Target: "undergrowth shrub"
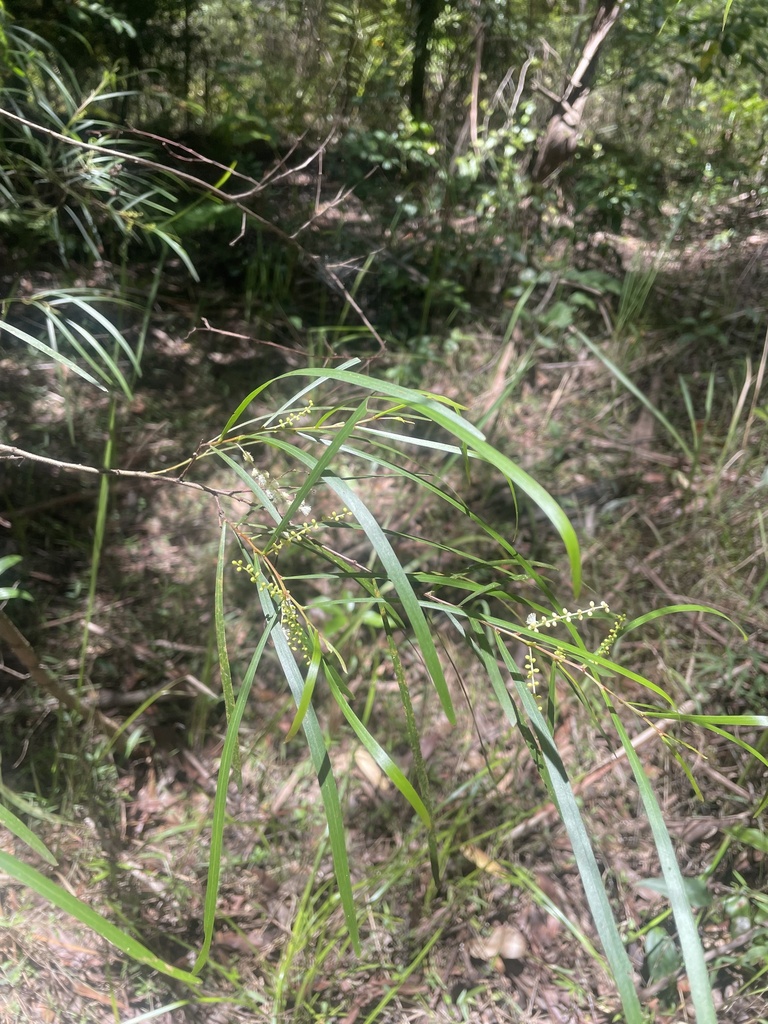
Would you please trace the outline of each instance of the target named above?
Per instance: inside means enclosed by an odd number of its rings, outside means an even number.
[[[48,876],[58,859],[19,815],[2,806],[0,820],[19,842],[19,853],[0,852],[0,869],[94,930],[137,961],[195,988],[209,959],[216,918],[229,786],[238,779],[240,727],[260,665],[268,648],[279,665],[297,709],[287,737],[303,733],[325,809],[338,890],[351,940],[359,950],[359,908],[353,896],[338,786],[317,708],[319,694],[334,702],[347,726],[422,824],[436,888],[445,870],[435,837],[434,810],[414,708],[414,690],[426,682],[433,687],[448,722],[457,717],[439,641],[444,629],[463,644],[510,726],[518,729],[566,827],[600,940],[616,984],[626,1022],[639,1024],[643,1016],[622,934],[620,912],[610,900],[565,763],[555,739],[562,694],[574,692],[585,716],[599,708],[612,726],[630,765],[657,850],[698,1020],[704,1024],[715,1020],[706,964],[686,885],[651,785],[630,739],[634,719],[652,727],[659,719],[691,723],[721,735],[728,726],[765,727],[765,715],[719,716],[683,713],[662,686],[623,665],[615,653],[617,641],[676,611],[721,614],[692,603],[650,610],[629,622],[597,596],[581,599],[581,560],[577,535],[561,508],[535,480],[499,450],[447,398],[365,376],[348,363],[337,369],[297,369],[247,394],[220,431],[173,471],[133,474],[143,480],[207,492],[220,525],[213,618],[227,727],[212,811],[203,939],[191,971],[165,961],[137,940],[128,925],[118,926]],[[110,223],[127,237],[144,225],[148,235],[186,257],[175,238],[149,215],[172,216],[162,189],[137,193],[140,182],[128,172],[127,193],[105,187],[131,166],[131,156],[77,147],[84,106],[68,102],[59,78],[47,76],[62,97],[50,107],[61,153],[23,112],[8,120],[21,131],[4,184],[10,222],[31,219],[30,193],[16,188],[29,164],[67,200],[41,208],[41,229],[67,259],[64,216],[75,225],[94,258],[101,254],[100,223]],[[49,460],[60,471],[99,476],[98,505],[81,653],[75,686],[63,686],[43,666],[5,611],[0,610],[0,632],[38,687],[104,739],[103,758],[128,754],[141,741],[142,718],[163,688],[120,724],[82,703],[88,630],[94,604],[112,480],[122,474],[111,465],[120,409],[114,400],[109,409],[103,465],[96,467]],[[118,325],[84,298],[61,295],[37,297],[46,341],[6,320],[2,330],[95,384],[128,395],[141,366],[141,352],[127,347]],[[344,653],[310,608],[327,609],[327,623],[344,611],[386,655],[398,687],[399,707],[414,767],[411,779],[374,734],[356,702]],[[514,539],[475,513],[448,471],[482,465],[508,487],[512,504],[523,498],[542,510],[565,546],[571,582],[555,585],[515,547]],[[438,537],[411,533],[410,521],[389,525],[369,481],[388,481],[405,503],[433,502],[468,535],[483,537],[483,553],[448,528]],[[248,579],[249,622],[258,622],[254,653],[242,671],[231,650],[229,597],[233,579]],[[215,461],[229,478],[225,487],[196,476],[201,464]],[[45,456],[1,443],[2,457],[45,461]],[[519,295],[507,329],[511,335],[535,282]],[[27,596],[5,580],[0,599],[15,600]],[[36,90],[40,63],[22,83],[25,93]],[[80,318],[58,316],[63,300],[75,304]],[[684,764],[685,749],[665,735],[671,753]],[[405,639],[414,644],[419,660],[403,658]],[[634,697],[622,695],[620,680],[632,682]],[[82,325],[91,317],[108,338]],[[766,766],[764,754],[746,744],[749,753]],[[298,384],[291,397],[272,399]],[[46,871],[28,863],[35,856]]]
[[[629,623],[600,600],[579,601],[580,559],[577,537],[561,509],[531,477],[498,451],[444,398],[372,379],[346,368],[292,371],[278,380],[281,387],[303,377],[303,387],[273,412],[251,415],[268,398],[269,384],[247,395],[222,429],[184,466],[177,486],[195,486],[195,467],[201,460],[218,459],[231,474],[231,487],[211,489],[221,521],[214,615],[223,697],[228,722],[213,810],[203,944],[192,973],[161,961],[135,939],[12,854],[0,854],[1,868],[92,928],[137,960],[194,985],[207,960],[214,931],[230,777],[239,773],[239,729],[260,664],[268,645],[277,658],[297,708],[288,739],[302,729],[324,803],[340,898],[353,944],[358,945],[358,911],[353,898],[338,788],[315,704],[321,691],[334,700],[352,732],[421,821],[436,886],[443,868],[435,839],[434,812],[413,704],[413,687],[428,678],[449,721],[455,722],[455,710],[439,649],[440,634],[445,628],[461,639],[490,684],[503,715],[522,735],[568,831],[593,915],[628,1021],[641,1021],[642,1014],[625,948],[565,765],[553,740],[563,686],[580,695],[585,714],[597,705],[607,712],[633,771],[656,844],[699,1019],[714,1020],[705,961],[683,878],[656,800],[628,733],[627,713],[649,724],[662,717],[721,730],[729,724],[766,725],[763,716],[716,716],[681,714],[665,689],[612,659],[615,641],[675,611],[707,611],[696,604],[653,610]],[[569,559],[573,597],[567,608],[550,584],[506,537],[482,521],[445,482],[446,464],[484,463],[543,511],[563,540]],[[354,699],[345,659],[309,610],[313,588],[322,607],[355,609],[368,637],[378,634],[398,684],[403,722],[415,766],[411,781],[369,729]],[[370,476],[393,481],[412,503],[423,492],[485,536],[497,554],[480,557],[447,534],[438,540],[385,527],[364,493]],[[251,601],[263,622],[253,655],[241,676],[230,669],[227,593],[236,574],[243,572],[253,585]],[[4,812],[4,824],[49,864],[56,858],[12,812]],[[119,750],[151,700],[121,726],[107,725]],[[402,637],[412,636],[420,654],[420,668],[403,662]],[[584,642],[581,626],[602,621],[602,639],[593,647]],[[641,697],[625,698],[615,679],[632,681]],[[286,575],[283,555],[299,549],[303,556]],[[521,665],[512,653],[520,643],[527,653]],[[682,760],[684,750],[665,738],[674,756]],[[318,400],[329,385],[334,397],[329,405]],[[446,553],[459,570],[444,572]],[[11,636],[6,614],[0,612],[0,626]],[[50,689],[50,681],[38,675],[36,683]],[[410,552],[407,563],[397,553],[401,547]]]

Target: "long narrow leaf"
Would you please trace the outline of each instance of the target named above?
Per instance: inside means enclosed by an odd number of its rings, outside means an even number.
[[[367,410],[367,403],[363,402],[358,407],[348,418],[331,443],[319,458],[306,476],[273,534],[273,543],[278,540],[282,532],[311,490],[329,466],[333,458],[352,432],[359,421],[365,414]]]
[[[79,309],[84,316],[96,322],[104,331],[120,348],[132,364],[136,372],[140,373],[140,365],[134,351],[114,322],[100,311],[93,300],[88,301],[83,297],[79,297],[73,293],[59,299],[55,298],[50,301],[52,306],[72,305]]]
[[[344,827],[338,791],[321,727],[311,703],[304,714],[302,725],[321,792],[328,829],[335,875],[346,923],[355,951],[360,952],[359,932],[356,918],[349,865],[346,848]],[[297,707],[301,705],[305,681],[299,669],[289,641],[282,626],[278,624],[272,629],[272,643]],[[276,614],[275,605],[267,589],[259,588],[258,593],[263,612],[270,621]]]
[[[35,338],[27,332],[21,330],[4,320],[0,325],[0,332],[5,331],[22,341],[31,348],[42,353],[52,359],[57,363],[68,368],[73,372],[105,393],[108,389],[95,378],[76,363],[53,348]]]
[[[564,766],[545,721],[526,682],[522,677],[501,638],[497,637],[499,651],[511,675],[519,698],[538,741],[561,818],[569,836],[592,916],[620,996],[627,1024],[641,1024],[643,1016],[633,979],[632,966],[621,939],[610,905],[602,878],[579,807]]]
[[[34,891],[48,902],[62,910],[101,936],[132,959],[164,974],[190,985],[200,985],[200,979],[189,973],[165,962],[138,941],[56,883],[47,878],[35,869],[7,853],[0,851],[0,870]]]
[[[85,363],[109,385],[113,385],[113,378],[108,368],[103,365],[104,361],[101,357],[103,350],[98,342],[94,345],[84,346],[60,313],[43,304],[39,309],[45,318],[44,324],[51,348],[59,352],[61,341],[64,341],[74,352]],[[90,348],[96,348],[96,355],[92,354]]]
[[[322,661],[322,651],[319,636],[315,631],[313,635],[313,649],[307,674],[303,688],[302,696],[292,723],[285,737],[286,743],[294,738],[302,724],[307,711],[311,704],[315,686]]]
[[[581,584],[580,550],[577,536],[565,514],[548,492],[514,462],[491,446],[486,440],[482,432],[450,407],[455,404],[430,393],[402,387],[383,380],[369,378],[361,374],[341,369],[323,368],[309,368],[289,372],[276,379],[281,380],[296,376],[306,376],[346,383],[372,393],[378,393],[402,402],[442,427],[473,452],[498,470],[533,501],[551,522],[563,541],[568,555],[574,592],[578,594]],[[226,435],[252,399],[261,391],[263,387],[253,392],[241,404],[225,426],[222,437]]]
[[[127,398],[132,399],[133,393],[129,383],[120,369],[117,363],[92,334],[79,324],[68,319],[66,327],[77,332],[90,347],[96,352],[111,375],[111,381],[116,382]]]
[[[747,640],[747,634],[736,622],[723,612],[710,605],[692,604],[680,604],[670,605],[655,609],[641,615],[622,626],[621,635],[624,635],[659,618],[679,613],[699,613],[717,616],[723,618],[738,629],[743,639]]]
[[[222,523],[215,581],[214,604],[214,615],[216,640],[222,691],[228,728],[234,720],[235,700],[226,637],[226,627],[224,607],[224,574],[226,555],[226,547],[229,531],[227,524]],[[239,748],[236,744],[234,751],[233,770],[239,785],[241,784],[241,769]]]
[[[656,419],[670,435],[687,459],[693,461],[694,454],[690,447],[666,416],[659,410],[642,390],[618,367],[612,362],[602,349],[584,334],[576,328],[571,328],[572,333],[596,356],[600,359],[609,371]]]
[[[52,866],[56,866],[58,862],[48,848],[31,829],[9,809],[0,804],[0,823],[6,827],[40,857]]]
[[[432,818],[421,798],[400,768],[367,729],[355,713],[342,691],[344,686],[333,665],[325,664],[325,672],[329,687],[342,713],[365,748],[378,766],[408,802],[427,828],[432,828]]]
[[[703,949],[686,890],[685,881],[680,870],[669,833],[666,827],[660,807],[635,749],[619,717],[609,704],[610,713],[636,781],[654,839],[674,918],[689,982],[692,1000],[696,1014],[697,1024],[716,1024],[717,1018]]]
[[[207,961],[212,942],[216,916],[223,846],[223,835],[225,822],[227,795],[231,771],[239,744],[239,728],[255,675],[268,640],[274,628],[276,620],[273,615],[267,622],[248,667],[227,730],[219,766],[211,827],[210,857],[204,909],[204,934],[203,943],[193,968],[193,974],[197,975]]]
[[[410,581],[401,563],[380,526],[361,498],[343,481],[336,477],[326,477],[326,483],[350,510],[365,533],[373,549],[379,557],[388,579],[393,585],[413,630],[423,659],[441,702],[443,709],[452,725],[456,720],[451,698],[429,625]]]

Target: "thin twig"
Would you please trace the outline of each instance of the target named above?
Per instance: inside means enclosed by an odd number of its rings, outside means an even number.
[[[309,252],[293,238],[269,220],[257,214],[243,201],[258,190],[233,196],[222,189],[207,183],[195,175],[175,168],[170,168],[150,158],[73,138],[38,124],[28,119],[4,109],[0,109],[0,116],[23,125],[31,130],[55,139],[70,146],[117,158],[123,161],[148,168],[186,182],[206,193],[240,210],[279,238],[284,244],[297,250],[314,268],[321,280],[344,298],[370,332],[382,351],[387,347],[384,340],[351,294],[336,274],[325,266],[320,256]]]
[[[63,471],[82,474],[144,480],[150,482],[174,485],[193,489],[219,497],[236,498],[247,492],[243,490],[228,490],[212,487],[205,484],[176,477],[161,476],[155,473],[89,466],[90,465],[71,463],[46,457],[9,445],[0,443],[0,460],[27,460],[54,467]]]

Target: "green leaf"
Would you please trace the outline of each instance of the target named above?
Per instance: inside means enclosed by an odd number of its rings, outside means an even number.
[[[673,939],[663,927],[658,926],[649,930],[645,937],[644,947],[650,982],[655,983],[673,977],[682,965],[681,958]]]
[[[145,230],[156,235],[162,242],[178,256],[195,282],[199,282],[200,279],[195,267],[191,260],[190,256],[181,244],[174,236],[155,225],[144,225]]]
[[[689,901],[688,893],[660,807],[635,749],[618,715],[607,700],[605,700],[637,784],[656,847],[663,876],[668,889],[668,896],[677,928],[680,946],[689,982],[692,1001],[695,1009],[697,1024],[717,1024],[717,1020],[704,952]]]
[[[234,718],[235,700],[226,637],[226,625],[224,607],[224,573],[228,532],[227,523],[222,523],[215,582],[214,603],[214,611],[215,631],[221,682],[228,727]],[[236,744],[234,749],[233,768],[239,786],[242,781],[239,748]]]
[[[0,602],[16,599],[32,600],[32,596],[27,591],[14,587],[4,587],[0,586]],[[18,555],[10,555],[0,558],[0,575],[17,564],[23,559]]]
[[[706,883],[702,878],[683,877],[683,884],[687,899],[692,907],[706,907],[712,904],[713,898],[707,887]],[[663,878],[648,878],[639,880],[634,883],[635,887],[644,887],[668,897],[670,892],[667,880]]]
[[[397,400],[442,427],[466,448],[471,457],[477,457],[491,465],[529,497],[552,523],[565,545],[569,560],[574,593],[578,594],[581,584],[581,568],[579,544],[576,534],[562,509],[546,490],[515,463],[490,445],[481,431],[456,412],[458,404],[429,392],[405,388],[343,369],[319,368],[309,368],[289,372],[251,392],[240,404],[228,421],[221,435],[223,440],[249,405],[270,384],[296,376],[313,377],[313,383],[302,390],[283,408],[288,408],[299,398],[324,381],[337,381]]]
[[[743,826],[732,826],[723,830],[729,835],[739,842],[746,845],[750,846],[754,849],[764,854],[768,854],[768,836],[763,832],[757,829]]]
[[[665,606],[648,612],[632,620],[624,625],[621,630],[622,636],[659,618],[679,613],[697,613],[714,615],[723,618],[738,629],[743,639],[747,640],[747,634],[738,624],[726,614],[711,606],[693,603],[685,603]]]
[[[0,804],[0,822],[51,866],[56,866],[58,862],[55,857],[39,837],[26,826],[12,811]]]
[[[353,710],[343,692],[343,683],[334,667],[326,663],[325,671],[330,689],[342,713],[365,748],[382,771],[405,798],[427,828],[432,828],[432,817],[417,792],[391,757],[365,727]]]
[[[338,791],[323,734],[313,706],[309,704],[303,718],[302,725],[323,800],[336,879],[346,924],[356,952],[360,952],[359,932],[356,918],[349,865],[346,849],[344,827]],[[290,644],[282,626],[278,624],[272,629],[272,643],[297,707],[301,705],[305,681],[300,671]],[[267,588],[259,588],[258,593],[263,612],[270,622],[277,616],[277,611]]]
[[[511,675],[519,698],[540,748],[548,779],[564,825],[567,830],[592,916],[620,996],[627,1024],[641,1024],[643,1016],[633,979],[632,966],[621,939],[606,892],[601,871],[597,863],[579,807],[564,766],[545,721],[525,680],[521,676],[501,637],[497,637],[498,650]]]
[[[211,840],[209,866],[204,909],[204,940],[193,969],[193,974],[197,975],[206,963],[210,952],[215,924],[220,876],[227,797],[231,771],[238,755],[239,729],[255,675],[265,648],[276,623],[276,616],[271,615],[266,624],[245,675],[236,704],[229,721],[219,766],[211,827]]]
[[[131,936],[80,900],[33,868],[7,853],[0,851],[0,870],[37,893],[47,901],[65,912],[101,936],[132,959],[170,977],[190,985],[200,985],[200,979],[185,971],[168,964]]]
[[[302,724],[307,711],[310,706],[322,659],[322,652],[318,632],[314,631],[312,636],[313,648],[306,678],[304,682],[302,696],[292,723],[285,737],[286,743],[294,738]]]
[[[380,560],[387,578],[393,585],[415,635],[418,646],[434,686],[439,696],[443,709],[451,724],[455,724],[455,712],[431,630],[408,576],[390,543],[375,518],[360,497],[343,481],[336,477],[328,476],[325,481],[355,517]]]
[[[490,631],[487,637],[478,629],[475,638],[469,637],[470,644],[485,666],[498,701],[508,721],[515,727],[522,727],[536,764],[549,787],[571,840],[577,865],[596,927],[618,988],[627,1024],[641,1024],[642,1013],[633,981],[631,964],[620,938],[603,883],[601,873],[594,856],[579,809],[565,770],[546,724],[527,685],[500,637]],[[527,724],[512,701],[490,645],[494,641],[510,674],[528,719]],[[453,620],[461,635],[467,636],[459,621]]]
[[[107,388],[94,377],[83,369],[79,365],[50,346],[38,340],[28,333],[21,330],[4,320],[0,326],[0,332],[5,331],[22,341],[31,348],[42,353],[60,365],[64,366],[102,391],[106,392]]]

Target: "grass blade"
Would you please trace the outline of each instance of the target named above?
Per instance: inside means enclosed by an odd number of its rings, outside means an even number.
[[[678,446],[680,450],[690,462],[694,462],[694,454],[690,447],[673,425],[666,417],[618,366],[612,362],[602,349],[576,328],[571,328],[573,333],[606,367],[609,371],[654,417],[661,424]]]

